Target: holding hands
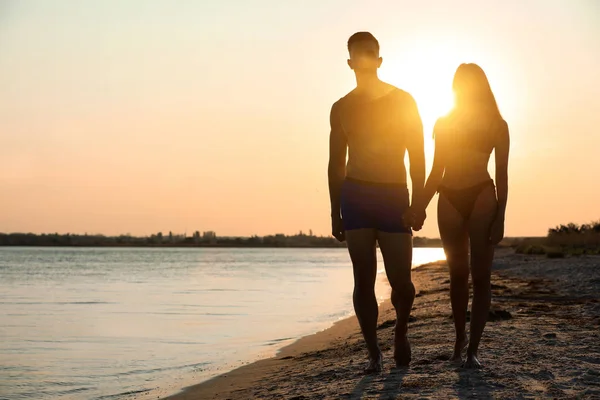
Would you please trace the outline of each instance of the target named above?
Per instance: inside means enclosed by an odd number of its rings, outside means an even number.
[[[415,205],[411,205],[406,211],[403,216],[403,221],[406,227],[411,227],[413,230],[418,231],[422,229],[424,222],[426,218],[426,212],[424,208],[417,204]]]

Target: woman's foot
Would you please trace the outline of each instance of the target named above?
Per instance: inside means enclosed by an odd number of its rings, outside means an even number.
[[[471,354],[467,353],[467,357],[465,361],[462,365],[462,368],[471,369],[482,369],[483,367],[482,365],[475,354]]]
[[[376,357],[369,357],[369,362],[367,366],[364,370],[363,372],[366,374],[370,374],[377,373],[381,372],[383,369],[383,357],[381,352],[380,351]]]
[[[462,364],[462,355],[463,351],[467,349],[468,343],[468,338],[466,334],[463,334],[461,337],[457,338],[455,343],[454,352],[450,360],[453,363]]]

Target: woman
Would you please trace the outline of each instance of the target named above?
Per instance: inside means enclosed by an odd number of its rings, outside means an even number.
[[[480,341],[488,316],[491,299],[490,279],[494,248],[503,238],[508,186],[507,169],[509,149],[509,135],[507,123],[503,120],[486,76],[482,69],[476,64],[463,64],[458,67],[453,80],[453,89],[455,96],[455,107],[450,113],[437,121],[434,128],[435,148],[434,162],[423,193],[423,197],[416,209],[416,214],[422,214],[436,192],[440,193],[438,204],[438,225],[450,272],[450,294],[456,333],[456,340],[452,361],[462,363],[462,351],[467,348],[466,359],[462,365],[468,368],[482,368],[477,355]],[[465,332],[466,317],[469,297],[469,249],[473,290],[473,296],[470,325],[470,341]],[[495,154],[496,176],[496,189],[487,169],[492,150]]]

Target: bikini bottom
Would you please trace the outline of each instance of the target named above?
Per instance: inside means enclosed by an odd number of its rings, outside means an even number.
[[[482,191],[486,188],[489,187],[495,188],[494,182],[491,179],[466,188],[456,189],[440,185],[438,192],[445,197],[460,214],[461,214],[465,221],[469,220],[471,214],[477,199]]]

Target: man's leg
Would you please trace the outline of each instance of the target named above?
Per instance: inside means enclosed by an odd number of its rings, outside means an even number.
[[[378,231],[377,236],[379,244],[383,257],[387,276],[392,289],[391,300],[396,310],[397,322],[396,320],[394,343],[394,356],[397,366],[408,366],[411,360],[411,350],[407,335],[408,322],[415,295],[415,289],[411,277],[412,253],[412,236],[408,233],[390,233]]]
[[[375,294],[375,283],[377,270],[376,259],[376,231],[373,229],[353,229],[345,232],[349,252],[353,266],[354,278],[354,288],[353,297],[354,307],[367,347],[369,354],[369,363],[366,372],[377,372],[381,370],[381,355],[377,339],[377,334],[378,306]]]

